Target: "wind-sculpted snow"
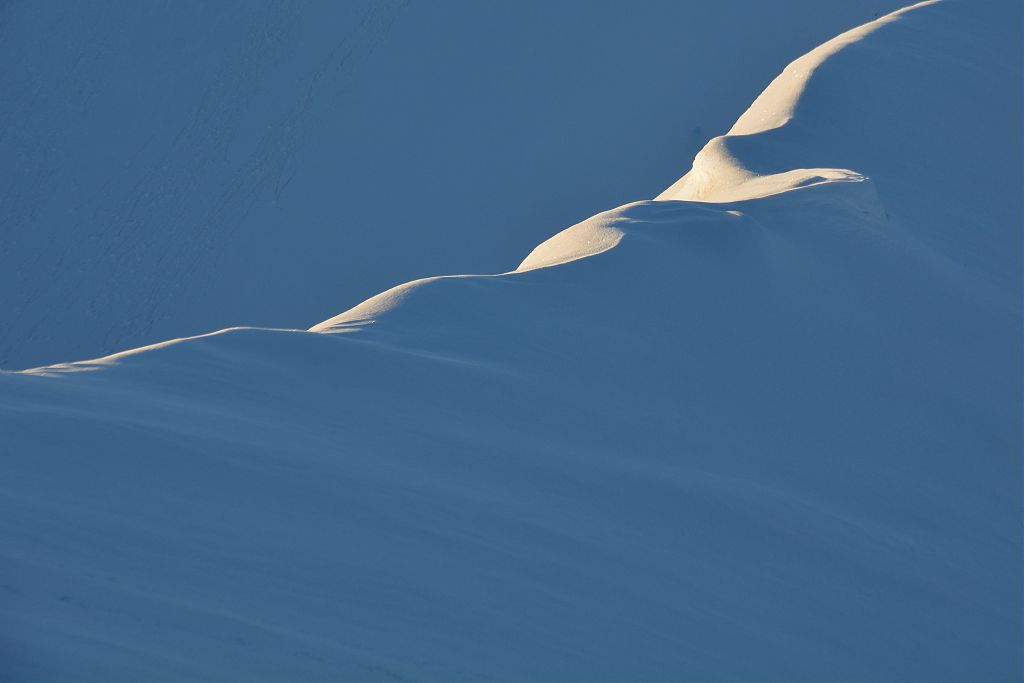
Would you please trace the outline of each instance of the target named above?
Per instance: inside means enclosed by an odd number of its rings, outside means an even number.
[[[1002,3],[983,3],[971,13],[955,2],[925,2],[845,33],[794,62],[768,87],[726,135],[712,140],[697,156],[692,170],[658,198],[706,201],[731,201],[770,194],[809,182],[870,179],[889,215],[926,248],[982,277],[997,280],[1002,291],[1013,292],[1019,283],[1020,234],[1005,228],[1020,219],[1020,108],[1019,104],[1020,38],[1006,27],[1001,40],[993,27],[999,20],[1014,21]]]
[[[492,278],[502,278],[536,269],[560,265],[598,254],[616,247],[632,227],[644,232],[657,224],[677,226],[681,219],[677,206],[657,206],[651,202],[640,202],[600,214],[558,233],[535,248],[513,273],[495,276],[481,275],[463,275],[428,278],[407,283],[386,291],[341,314],[310,328],[315,332],[331,332],[346,331],[375,322],[378,317],[407,302],[407,298],[425,288],[453,286],[462,287],[466,280],[482,281]],[[698,218],[719,217],[720,212],[706,212],[690,206],[687,212]],[[431,311],[429,304],[423,307]]]
[[[1020,63],[1002,60],[1020,45],[1018,2],[922,4],[829,46],[780,116],[723,141],[732,161],[705,155],[694,163],[708,172],[714,192],[697,198],[687,179],[656,201],[635,202],[583,221],[539,245],[513,273],[427,278],[396,287],[314,327],[312,331],[237,328],[81,362],[0,375],[0,530],[0,657],[10,680],[539,681],[1015,681],[1021,668],[1020,416],[1019,193],[998,191],[1020,180],[1017,152],[984,147],[996,138],[1019,151]],[[993,113],[958,139],[945,135],[985,110]]]
[[[106,0],[102,3],[0,2],[0,327],[0,368],[13,369],[104,354],[165,339],[235,325],[305,327],[396,283],[439,273],[504,270],[552,232],[607,207],[649,196],[669,182],[707,139],[724,129],[782,64],[845,28],[898,7],[901,0],[726,0],[709,4],[669,0],[516,2],[364,0],[313,3],[302,0]]]

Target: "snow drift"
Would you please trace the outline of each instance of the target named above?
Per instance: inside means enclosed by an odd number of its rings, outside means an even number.
[[[920,4],[840,37],[790,66],[725,137],[709,143],[688,175],[659,198],[600,213],[539,245],[514,273],[422,279],[394,288],[306,331],[236,328],[80,362],[0,375],[3,666],[11,680],[560,680],[1013,681],[1020,673],[1020,122],[1019,2]]]
[[[651,195],[679,175],[680,166],[740,112],[783,64],[845,28],[901,6],[900,0],[727,0],[718,2],[551,0],[542,3],[376,0],[313,3],[297,0],[220,0],[213,2],[111,0],[100,4],[0,2],[0,318],[0,368],[13,369],[101,355],[166,339],[237,325],[305,327],[396,283],[435,273],[508,270],[538,241],[600,209]]]

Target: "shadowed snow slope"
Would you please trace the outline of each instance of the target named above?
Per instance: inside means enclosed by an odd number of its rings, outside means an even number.
[[[925,4],[852,35],[791,66],[810,75],[777,80],[728,137],[710,144],[687,178],[658,200],[633,203],[584,221],[538,246],[514,273],[422,279],[383,293],[307,332],[236,328],[83,362],[0,375],[1,660],[9,680],[538,681],[1016,681],[1020,671],[1020,333],[1019,2]]]
[[[295,0],[108,0],[99,4],[0,1],[0,368],[12,369],[96,356],[151,342],[236,325],[304,327],[397,283],[435,273],[504,270],[551,232],[605,208],[650,195],[678,175],[679,165],[737,115],[783,64],[843,29],[897,8],[901,0],[717,0],[549,0],[527,3],[468,0],[346,0],[342,2]]]

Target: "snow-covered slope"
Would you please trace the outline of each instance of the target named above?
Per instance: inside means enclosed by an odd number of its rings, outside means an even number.
[[[676,0],[507,2],[366,0],[335,2],[221,0],[217,2],[112,0],[100,3],[0,2],[0,367],[10,369],[95,356],[164,339],[235,325],[305,327],[380,290],[416,277],[447,272],[491,272],[513,268],[519,256],[557,229],[606,208],[656,193],[710,136],[720,133],[783,64],[839,31],[898,7],[900,0],[819,0],[680,2]]]
[[[840,39],[789,67],[726,137],[709,143],[689,175],[662,196],[596,215],[539,245],[514,273],[422,279],[385,292],[307,332],[243,328],[161,344],[97,360],[0,375],[0,529],[0,639],[5,674],[12,680],[161,680],[1016,681],[1021,668],[1020,417],[1020,4],[951,1],[919,6]]]

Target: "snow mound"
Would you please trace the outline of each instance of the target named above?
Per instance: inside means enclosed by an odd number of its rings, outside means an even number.
[[[695,158],[692,170],[657,198],[720,202],[765,196],[822,180],[848,182],[845,190],[869,212],[884,204],[885,214],[935,256],[961,265],[1006,292],[1019,278],[1020,235],[1005,231],[1020,216],[1020,107],[1013,97],[1021,88],[1012,84],[1019,74],[1019,37],[995,24],[1016,19],[1004,3],[984,3],[972,11],[953,1],[919,3],[841,35],[792,63],[776,78],[726,135],[712,140]]]
[[[575,225],[537,247],[515,272],[423,279],[389,290],[307,332],[242,328],[175,341],[91,361],[0,374],[0,595],[0,662],[8,679],[97,681],[270,680],[1014,681],[1021,667],[1020,105],[1019,2],[923,4],[860,32],[822,60],[775,128],[730,138],[719,148],[738,161],[711,165],[719,197],[754,196],[720,201],[662,199],[630,204]],[[755,176],[714,175],[742,167]]]
[[[901,0],[736,0],[704,5],[667,0],[619,3],[566,0],[537,4],[379,0],[310,3],[299,0],[164,1],[112,0],[93,7],[78,3],[0,3],[0,241],[0,368],[15,369],[97,355],[226,326],[304,327],[400,282],[438,273],[508,270],[541,239],[601,209],[652,195],[773,76],[779,66],[842,29],[899,6]],[[743,49],[743,61],[719,37],[725,30]]]
[[[660,229],[676,229],[693,220],[722,219],[723,212],[686,204],[647,201],[633,203],[600,214],[562,231],[536,247],[514,272],[498,275],[460,275],[425,278],[394,287],[339,315],[322,322],[309,329],[313,332],[331,332],[350,331],[371,324],[401,305],[434,312],[432,304],[412,303],[424,290],[466,287],[467,281],[483,283],[491,279],[507,279],[533,270],[568,264],[573,261],[590,257],[615,248],[624,237],[641,238]]]
[[[771,141],[744,139],[781,128],[794,119],[800,106],[807,108],[807,91],[818,70],[836,57],[842,50],[857,46],[869,35],[923,7],[934,4],[939,0],[929,0],[903,9],[841,34],[793,62],[769,85],[725,135],[714,138],[696,155],[692,170],[658,197],[665,200],[732,201],[762,197],[819,182],[865,182],[865,177],[853,171],[835,168],[792,169],[774,173],[763,174],[755,170],[764,166],[758,155],[773,157],[778,148],[771,148]]]

